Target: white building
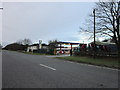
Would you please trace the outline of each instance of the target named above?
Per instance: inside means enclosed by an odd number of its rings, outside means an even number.
[[[34,44],[27,47],[27,52],[33,52],[35,50],[44,49],[48,49],[48,45],[44,44],[39,45],[41,44]]]

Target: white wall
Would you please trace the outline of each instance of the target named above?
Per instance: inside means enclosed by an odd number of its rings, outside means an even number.
[[[27,52],[31,51],[30,50],[30,48],[33,53],[33,50],[37,50],[38,49],[37,46],[31,46],[27,48]]]

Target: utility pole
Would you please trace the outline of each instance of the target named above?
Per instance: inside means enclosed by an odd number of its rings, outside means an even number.
[[[95,57],[96,50],[95,37],[95,9],[93,10],[94,18],[94,59]]]
[[[0,49],[2,49],[2,45],[0,43]],[[0,6],[0,10],[3,10],[2,6],[1,8]],[[0,27],[0,29],[1,29],[1,28]]]
[[[117,21],[118,27],[119,37],[120,35],[120,0],[118,3],[118,17]]]
[[[119,39],[118,43],[119,41],[118,46],[118,57],[120,57],[120,0],[118,3],[118,14],[117,23],[118,27],[117,25],[118,35],[118,41]],[[119,60],[119,62],[120,62],[120,61]]]

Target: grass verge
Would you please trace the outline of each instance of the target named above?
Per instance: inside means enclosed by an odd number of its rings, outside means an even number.
[[[95,60],[93,57],[84,57],[80,56],[82,57],[76,56],[68,56],[66,57],[57,57],[55,58],[62,59],[72,61],[80,63],[85,63],[94,65],[103,66],[107,67],[120,69],[120,65],[119,67],[120,64],[120,63],[119,63],[117,58],[97,58],[96,56]]]

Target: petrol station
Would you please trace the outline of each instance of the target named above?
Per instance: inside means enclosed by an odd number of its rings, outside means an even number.
[[[70,50],[70,53],[69,53],[71,57],[73,53],[73,49],[74,47],[72,46],[77,45],[79,46],[84,43],[80,43],[68,42],[67,42],[60,41],[56,43],[59,45],[59,50],[61,54],[62,52],[61,51],[63,50],[62,47],[63,49],[62,45],[70,45],[70,48],[67,50]],[[66,48],[67,48],[67,47],[66,46]]]

